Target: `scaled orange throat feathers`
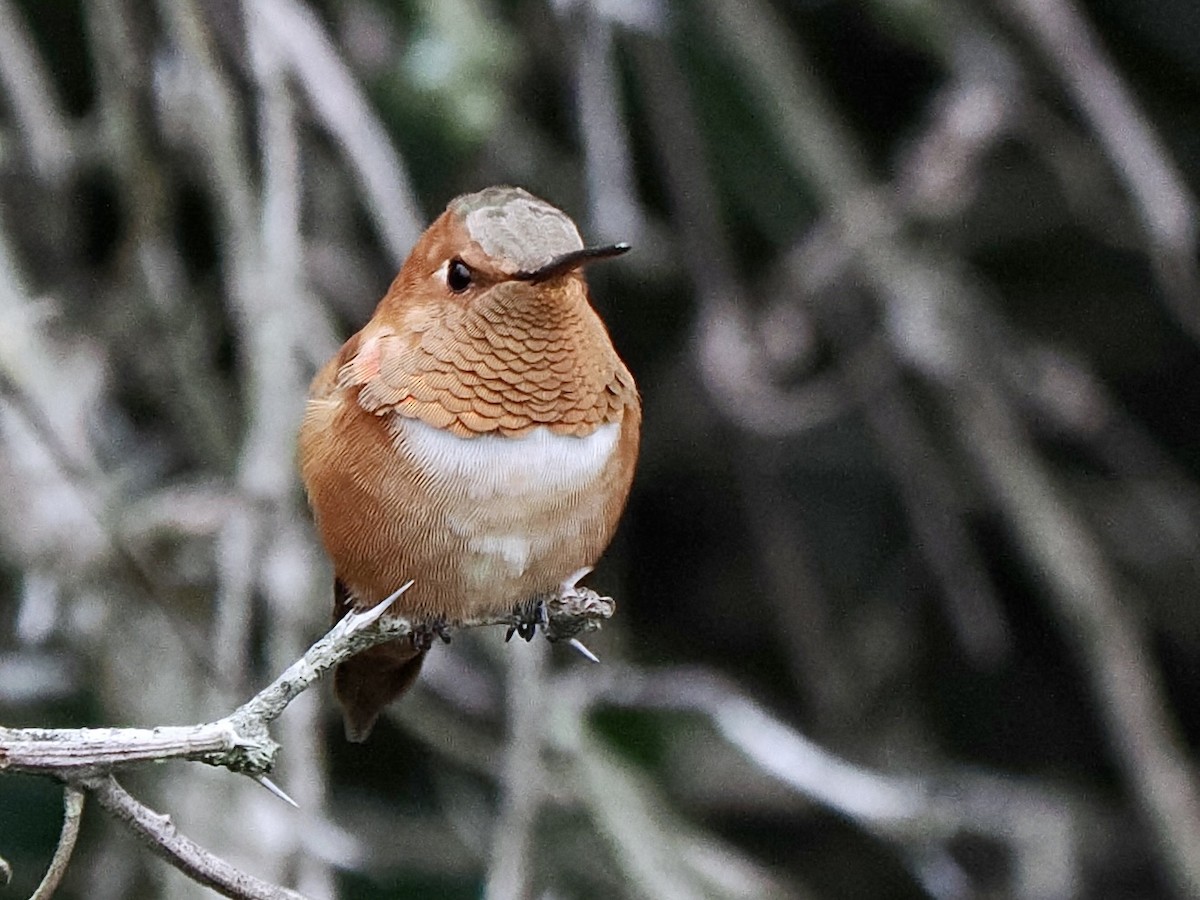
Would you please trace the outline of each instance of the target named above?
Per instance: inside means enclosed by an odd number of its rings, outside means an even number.
[[[595,564],[612,538],[632,480],[639,442],[640,403],[633,379],[616,352],[604,326],[590,304],[582,265],[623,252],[624,246],[585,248],[574,223],[561,211],[518,188],[495,187],[456,198],[422,236],[371,319],[314,378],[299,441],[301,471],[321,537],[335,569],[334,616],[373,606],[411,578],[415,585],[397,601],[396,614],[431,623],[505,612],[556,589],[574,574]],[[363,652],[338,668],[334,684],[351,740],[365,740],[382,709],[412,684],[426,652],[407,638]]]

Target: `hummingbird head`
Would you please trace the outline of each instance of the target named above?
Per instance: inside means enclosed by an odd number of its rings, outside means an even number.
[[[495,186],[451,200],[446,210],[421,237],[389,293],[404,302],[420,298],[427,302],[510,306],[521,301],[561,294],[586,301],[586,288],[579,271],[586,263],[619,255],[630,249],[628,244],[585,247],[575,223],[564,212],[518,187]]]

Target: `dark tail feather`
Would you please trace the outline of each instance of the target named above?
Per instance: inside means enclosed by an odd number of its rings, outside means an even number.
[[[337,667],[334,676],[334,692],[343,710],[346,737],[351,742],[362,742],[366,740],[383,709],[403,694],[413,683],[419,674],[425,653],[412,647],[409,639],[405,638],[363,651]]]
[[[403,694],[418,677],[425,653],[414,648],[408,637],[363,651],[337,667],[334,674],[334,693],[342,708],[347,740],[354,742],[365,742],[384,708]],[[333,621],[338,622],[353,606],[353,599],[341,580],[335,578]]]

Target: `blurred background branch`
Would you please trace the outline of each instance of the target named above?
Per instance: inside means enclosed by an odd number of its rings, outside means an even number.
[[[595,241],[632,240],[636,251],[594,277],[593,295],[645,394],[642,466],[620,537],[591,581],[623,602],[594,647],[606,665],[584,668],[564,651],[467,634],[432,653],[422,682],[365,746],[346,745],[324,695],[310,690],[279,720],[280,782],[302,807],[290,810],[248,781],[205,771],[139,771],[129,787],[219,857],[265,882],[319,897],[1186,897],[1200,895],[1196,688],[1200,688],[1200,277],[1196,273],[1200,11],[1187,0],[1136,5],[1100,0],[752,0],[163,0],[157,3],[0,1],[0,722],[47,727],[213,721],[326,630],[330,582],[294,474],[293,443],[308,378],[371,311],[421,227],[457,192],[516,182],[568,210]],[[57,897],[208,896],[89,816]],[[51,784],[0,779],[0,853],[15,872],[3,894],[32,894],[60,839],[61,797]]]

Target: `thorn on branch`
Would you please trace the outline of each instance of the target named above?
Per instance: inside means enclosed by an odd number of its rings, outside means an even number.
[[[339,625],[343,627],[347,634],[363,630],[381,618],[400,596],[413,586],[415,582],[411,579],[393,593],[370,609],[362,611],[353,611],[347,614]]]
[[[599,663],[600,659],[589,648],[576,638],[570,638],[567,643],[578,652],[586,659],[594,663]]]
[[[262,786],[275,796],[297,809],[300,808],[299,804],[285,792],[273,781],[264,775],[260,775],[255,776],[251,776],[253,780]]]

